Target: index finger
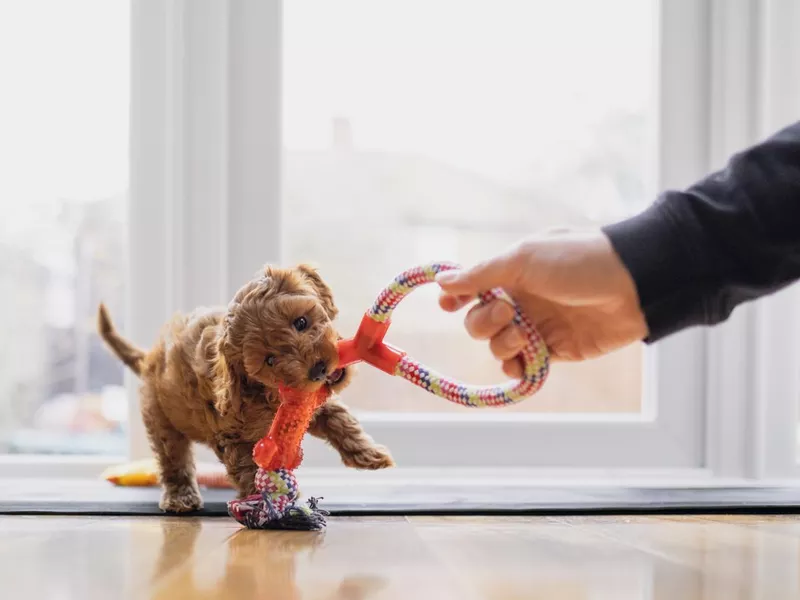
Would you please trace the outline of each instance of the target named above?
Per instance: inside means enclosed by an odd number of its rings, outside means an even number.
[[[497,287],[513,286],[519,275],[519,270],[515,264],[516,254],[512,252],[507,252],[491,259],[480,263],[466,270],[455,270],[439,273],[436,278],[437,282],[444,291],[454,295],[464,295],[469,294],[476,295],[481,292]]]

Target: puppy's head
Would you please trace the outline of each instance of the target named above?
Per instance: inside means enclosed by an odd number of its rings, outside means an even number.
[[[338,369],[337,342],[340,336],[332,323],[338,311],[334,304],[331,290],[314,269],[305,264],[292,269],[282,269],[270,266],[265,268],[263,275],[242,287],[229,305],[218,347],[218,408],[224,411],[232,399],[224,397],[235,393],[236,380],[242,375],[259,382],[269,388],[276,388],[281,384],[297,389],[312,392],[325,385],[338,392],[348,384],[349,374],[346,369]]]

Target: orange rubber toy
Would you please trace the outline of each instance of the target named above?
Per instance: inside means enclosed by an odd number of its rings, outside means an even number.
[[[270,471],[282,468],[292,470],[297,469],[302,461],[302,450],[301,443],[316,410],[325,403],[331,391],[324,385],[316,393],[308,394],[285,387],[280,388],[281,403],[276,413],[268,434],[255,445],[253,452],[254,461],[260,468]]]
[[[315,412],[329,398],[330,390],[324,386],[316,392],[308,393],[285,387],[279,389],[280,404],[267,435],[256,443],[253,449],[253,459],[259,468],[255,477],[256,494],[228,502],[228,512],[236,520],[250,529],[278,529],[319,530],[325,527],[327,513],[317,507],[315,498],[309,498],[307,507],[298,503],[299,491],[294,471],[301,464],[303,456],[301,444]]]

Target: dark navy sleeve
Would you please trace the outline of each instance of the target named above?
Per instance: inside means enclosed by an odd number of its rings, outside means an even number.
[[[784,129],[768,139],[733,156],[724,169],[711,175],[684,191],[666,191],[645,211],[630,219],[602,228],[634,279],[649,330],[648,342],[656,341],[685,328],[701,325],[711,325],[724,321],[738,305],[779,290],[800,278],[800,122]]]

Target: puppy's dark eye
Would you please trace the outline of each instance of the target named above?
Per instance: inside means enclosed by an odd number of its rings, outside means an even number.
[[[296,330],[300,332],[304,331],[308,326],[308,322],[306,317],[300,317],[293,321],[293,325]]]
[[[271,355],[270,355],[266,357],[265,362],[267,365],[271,367],[274,366],[275,361],[275,357]]]

